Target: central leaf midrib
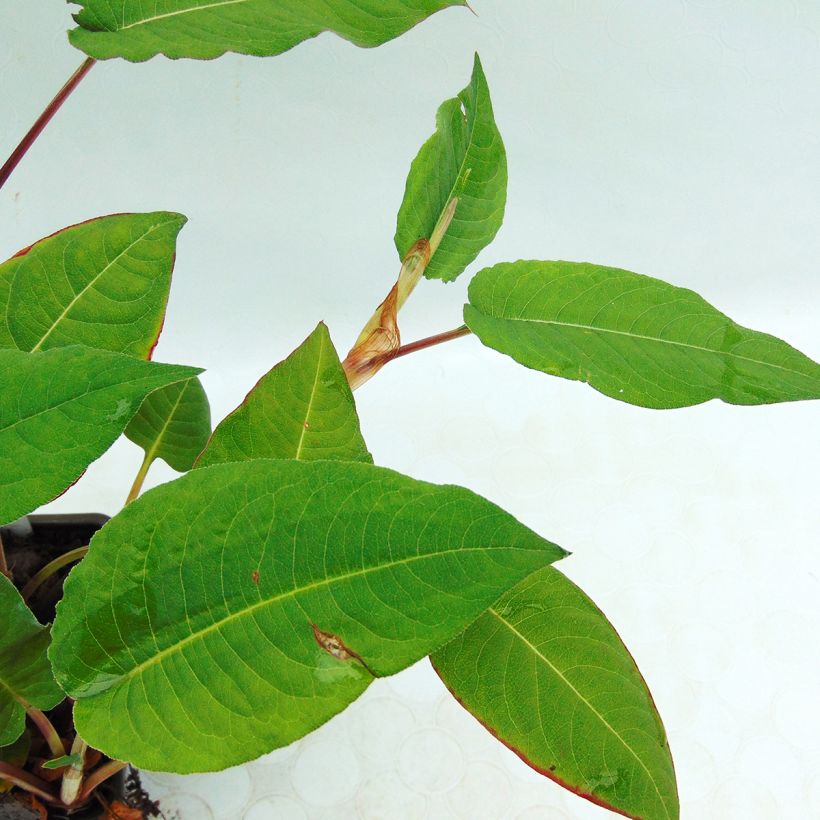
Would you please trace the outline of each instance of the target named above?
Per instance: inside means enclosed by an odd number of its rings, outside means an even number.
[[[152,462],[157,458],[156,454],[173,420],[175,414],[189,385],[186,383],[182,388],[179,393],[173,407],[168,415],[149,450],[146,453],[146,462]]]
[[[69,303],[51,325],[46,332],[29,352],[38,352],[46,340],[67,316],[78,302],[119,260],[138,244],[146,239],[152,232],[169,224],[172,220],[153,225],[126,247],[109,262],[105,266],[100,272],[95,275]]]
[[[238,611],[231,613],[219,620],[190,634],[181,640],[161,650],[113,681],[105,691],[124,684],[141,673],[191,644],[204,639],[209,635],[220,630],[225,625],[251,615],[257,611],[308,592],[327,587],[339,582],[363,577],[376,572],[380,572],[400,566],[407,565],[417,561],[434,559],[451,554],[463,554],[473,552],[486,552],[489,547],[463,547],[456,549],[449,549],[392,561],[388,563],[322,579],[303,586],[298,587],[259,601]],[[516,547],[532,553],[540,551]]]
[[[518,638],[560,678],[567,686],[609,730],[622,744],[635,759],[647,774],[654,787],[666,814],[667,818],[671,818],[664,798],[653,775],[641,758],[632,747],[602,715],[546,656],[506,619],[493,608],[489,608],[487,612],[493,616]]]
[[[320,338],[319,352],[317,358],[313,384],[311,390],[305,414],[305,420],[302,426],[294,458],[301,461],[301,457],[311,416],[313,404],[315,398],[318,391],[319,377],[322,367],[322,359],[325,347],[324,338]]]
[[[215,8],[225,6],[242,4],[250,1],[248,0],[217,0],[214,2],[204,5],[193,6],[154,16],[141,19],[129,24],[122,26],[115,31],[123,31],[160,20],[200,11],[209,11]]]
[[[472,148],[476,129],[478,125],[479,118],[478,105],[479,107],[478,94],[476,92],[475,101],[475,110],[473,113],[472,121],[469,126],[469,134],[467,142],[467,147],[459,165],[458,171],[455,179],[434,224],[434,228],[438,223],[450,203],[462,177],[466,170],[466,166],[471,148]],[[450,231],[449,229],[442,239],[442,245]],[[454,98],[461,105],[460,95]]]
[[[640,340],[695,350],[717,356],[725,356],[765,367],[777,369],[812,380],[812,376],[794,369],[730,352],[704,347],[683,342],[618,330],[590,325],[525,317],[495,316],[485,313],[475,306],[471,305],[478,312],[487,318],[502,321],[542,324],[590,331],[599,333],[617,335]]]

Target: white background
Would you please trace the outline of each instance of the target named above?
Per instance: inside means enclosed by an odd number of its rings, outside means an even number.
[[[467,83],[475,49],[484,61],[511,167],[505,227],[479,263],[521,258],[560,258],[617,265],[692,287],[741,323],[779,335],[820,359],[818,263],[820,244],[820,1],[810,0],[471,0],[479,17],[451,8],[381,50],[362,51],[328,35],[272,60],[230,56],[211,62],[104,63],[97,65],[0,194],[0,256],[66,225],[108,212],[171,209],[187,214],[159,360],[203,365],[216,420],[233,408],[259,376],[325,319],[342,353],[391,284],[399,267],[391,240],[409,161],[432,130],[436,106]],[[469,338],[393,363],[357,395],[365,435],[378,462],[421,478],[470,486],[575,553],[561,565],[611,617],[644,671],[667,726],[679,775],[684,819],[769,820],[820,816],[820,576],[818,568],[818,405],[737,408],[718,404],[658,413],[619,404],[582,385],[527,371]],[[557,819],[610,817],[530,772],[449,699],[425,662],[393,679],[376,682],[361,702],[304,741],[244,768],[204,779],[154,778],[152,787],[183,820],[386,818]],[[64,40],[70,10],[57,0],[1,1],[0,6],[0,154],[5,156],[81,58]],[[141,460],[136,446],[120,441],[54,509],[116,512]],[[424,283],[406,309],[402,328],[405,341],[457,326],[469,275],[454,284]],[[173,475],[156,466],[151,483]]]

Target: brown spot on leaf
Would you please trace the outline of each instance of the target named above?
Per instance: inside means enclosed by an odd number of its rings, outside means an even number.
[[[360,655],[356,653],[345,645],[343,641],[337,636],[321,630],[314,624],[312,624],[313,634],[320,648],[333,657],[341,661],[355,661],[361,664],[369,673],[374,674],[369,668]]]
[[[254,570],[251,574],[251,576],[252,580],[255,585],[258,585],[260,580],[260,574],[258,570]]]

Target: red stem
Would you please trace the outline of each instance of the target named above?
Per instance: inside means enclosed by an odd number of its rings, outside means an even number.
[[[0,189],[4,185],[14,170],[43,130],[92,67],[97,60],[90,57],[83,62],[49,104],[19,144],[0,170]]]
[[[80,801],[87,799],[98,786],[107,779],[113,776],[127,766],[127,763],[115,760],[111,760],[100,766],[86,777],[82,790],[79,797]]]
[[[50,803],[58,803],[59,801],[56,795],[49,790],[48,784],[44,781],[13,765],[0,761],[0,777]]]
[[[46,741],[52,754],[57,758],[66,754],[66,749],[58,733],[44,712],[34,707],[21,699],[18,699],[25,709],[28,716],[37,727]]]
[[[424,338],[402,346],[397,350],[388,356],[390,360],[397,358],[443,343],[468,335],[472,332],[465,324],[456,329],[432,336]]]

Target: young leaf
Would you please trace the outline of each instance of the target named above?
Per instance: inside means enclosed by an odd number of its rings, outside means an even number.
[[[464,311],[465,322],[484,344],[510,356],[523,365],[557,376],[586,382],[611,398],[650,408],[673,408],[694,405],[716,398],[732,404],[749,405],[820,398],[820,366],[778,338],[739,326],[692,291],[628,271],[583,263],[519,261],[482,270],[470,283],[469,302]]]
[[[35,351],[76,344],[147,358],[155,345],[163,323],[175,253],[176,238],[187,219],[179,214],[161,212],[145,214],[123,214],[99,218],[63,230],[34,244],[0,266],[0,312],[5,318],[6,329],[0,328],[0,346]]]
[[[368,462],[372,460],[362,437],[352,393],[325,325],[321,322],[310,336],[286,359],[277,365],[261,379],[238,408],[219,424],[196,466],[264,458],[278,458],[308,460],[327,459]]]
[[[650,694],[630,654],[607,619],[581,590],[550,566],[531,575],[506,594],[463,633],[432,656],[433,665],[456,698],[497,737],[536,770],[583,797],[637,820],[678,820],[679,809],[674,769],[664,730]]]
[[[119,354],[73,346],[39,353],[0,349],[0,524],[8,523],[49,501],[72,484],[89,464],[105,452],[122,432],[146,395],[157,388],[194,376],[201,371],[195,368],[149,363]]]
[[[46,653],[50,638],[48,628],[41,625],[27,607],[20,594],[9,579],[0,572],[0,691],[0,747],[15,743],[24,732],[26,706],[30,705],[42,710],[55,707],[65,696],[54,679]]]
[[[48,770],[54,770],[74,765],[81,766],[83,763],[83,757],[79,754],[72,754],[68,755],[64,755],[47,761],[42,762],[42,768]]]
[[[70,574],[57,614],[51,658],[58,679],[77,701],[74,714],[78,731],[91,746],[139,766],[183,773],[220,769],[250,760],[307,734],[354,701],[375,676],[393,675],[452,638],[522,577],[565,554],[489,502],[462,488],[424,483],[369,464],[330,461],[258,460],[202,468],[148,492],[113,519],[93,539],[88,557]]]
[[[158,458],[162,459],[177,472],[188,472],[204,448],[211,433],[210,407],[207,397],[199,379],[193,378],[169,385],[153,392],[145,399],[125,430],[126,437],[146,451],[146,465]]]
[[[471,82],[458,96],[443,103],[436,114],[437,130],[421,149],[411,166],[403,201],[399,211],[395,241],[400,257],[404,257],[418,239],[429,239],[451,200],[458,199],[454,218],[425,271],[425,277],[453,281],[494,238],[502,223],[506,203],[507,167],[505,149],[494,119],[489,89],[477,54]]]
[[[466,5],[465,0],[275,0],[165,0],[161,4],[130,0],[76,0],[83,9],[74,17],[79,26],[68,34],[72,44],[96,59],[121,57],[131,61],[143,61],[161,53],[174,59],[184,57],[210,59],[229,52],[261,56],[277,55],[325,31],[331,31],[359,46],[366,47],[378,46],[400,35],[435,12],[448,7]]]

